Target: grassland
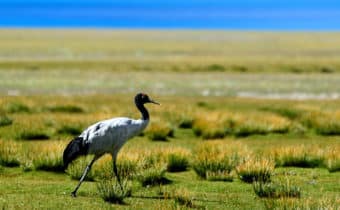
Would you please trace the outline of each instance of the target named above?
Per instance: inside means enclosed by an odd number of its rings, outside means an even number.
[[[281,208],[285,206],[289,208],[293,206],[306,208],[329,207],[335,209],[339,207],[339,149],[339,138],[334,131],[339,132],[339,101],[295,101],[259,99],[255,100],[217,97],[173,97],[155,96],[162,103],[161,107],[150,107],[152,121],[144,136],[137,137],[126,144],[119,157],[120,167],[132,183],[132,196],[124,200],[126,205],[114,205],[118,208],[171,208],[186,207],[176,202],[172,196],[179,189],[186,191],[189,202],[197,207],[228,209],[240,208],[263,209],[271,205]],[[49,96],[1,97],[1,113],[12,120],[11,125],[0,126],[2,172],[1,170],[2,206],[10,208],[18,208],[22,205],[32,208],[110,208],[113,204],[108,204],[101,200],[95,182],[86,182],[79,192],[79,198],[73,200],[68,194],[77,182],[70,177],[79,177],[85,162],[66,174],[60,173],[62,164],[61,157],[63,148],[76,132],[96,121],[114,116],[124,116],[139,117],[131,100],[132,96],[87,95],[89,96]],[[253,189],[251,177],[263,176],[263,172],[274,184],[289,180],[291,186],[301,189],[301,198],[258,198]],[[151,167],[166,169],[171,162],[173,168],[180,168],[179,173],[172,169],[162,175],[172,183],[146,187],[151,183],[143,185],[140,179],[151,175],[145,172],[146,163],[157,164]],[[91,177],[98,182],[112,173],[110,158],[105,157],[95,165]],[[166,139],[159,141],[152,139],[150,134],[159,132]],[[180,128],[184,120],[189,121],[186,128]],[[246,127],[245,135],[239,135],[239,130]],[[200,134],[194,131],[200,125],[203,130]],[[318,124],[319,118],[328,123]],[[178,161],[171,159],[170,156],[177,156]],[[18,203],[14,197],[19,197],[22,203]],[[167,135],[171,129],[173,133],[172,137]],[[46,203],[41,200],[54,200]],[[330,132],[318,132],[322,129]],[[165,128],[158,125],[164,123]],[[250,177],[244,182],[245,176]],[[211,133],[204,136],[204,132]],[[42,136],[47,137],[39,140]]]
[[[26,69],[30,70],[47,69],[68,69],[89,70],[130,71],[151,71],[200,72],[204,71],[213,72],[287,72],[298,73],[309,72],[330,73],[339,72],[340,63],[338,58],[340,53],[340,44],[339,33],[313,32],[298,33],[276,32],[236,32],[214,31],[175,31],[106,30],[12,30],[0,29],[0,69]]]
[[[9,30],[1,29],[0,35],[0,206],[4,209],[184,209],[192,208],[213,209],[340,209],[339,187],[340,153],[340,112],[339,33],[298,33],[194,31],[55,30]],[[162,106],[148,106],[151,114],[151,123],[143,134],[129,141],[123,148],[118,157],[118,167],[132,193],[123,200],[123,204],[111,204],[101,198],[112,184],[111,158],[106,156],[96,162],[86,182],[82,186],[76,199],[69,196],[89,159],[80,159],[69,167],[65,173],[62,168],[62,152],[67,143],[89,125],[99,120],[119,116],[140,117],[132,101],[135,92],[146,91]]]

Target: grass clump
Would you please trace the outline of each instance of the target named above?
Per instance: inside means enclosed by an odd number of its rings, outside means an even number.
[[[301,190],[299,187],[291,185],[287,179],[287,182],[283,183],[275,183],[271,182],[267,183],[261,182],[254,182],[253,184],[253,188],[256,195],[262,198],[264,197],[267,198],[271,198],[290,197],[295,197],[299,198],[301,195]]]
[[[246,123],[241,125],[236,128],[234,132],[235,136],[240,137],[246,137],[252,135],[264,135],[269,133],[269,130],[264,126],[257,124],[259,123],[252,122],[248,122]]]
[[[340,203],[338,198],[324,197],[317,199],[310,197],[297,199],[293,199],[289,197],[282,197],[278,199],[264,199],[264,205],[265,209],[272,210],[290,209],[297,210],[303,210],[301,209],[308,210],[316,209],[320,210],[322,209],[333,210],[338,209]]]
[[[100,180],[97,184],[97,188],[101,198],[105,201],[110,203],[119,204],[124,204],[124,198],[131,196],[132,191],[126,180],[123,180],[122,183],[123,191],[121,188],[117,180],[113,179],[109,179],[111,180]]]
[[[20,165],[20,159],[19,157],[21,148],[20,148],[18,143],[11,141],[0,141],[0,165],[10,167],[16,167]]]
[[[83,129],[81,126],[77,125],[62,125],[61,127],[57,129],[57,133],[60,134],[68,135],[72,135],[72,136],[81,134],[81,133]]]
[[[228,146],[222,142],[207,142],[202,144],[198,147],[194,153],[195,154],[192,166],[194,170],[198,176],[204,179],[217,180],[217,179],[222,180],[224,179],[229,181],[231,177],[229,174],[233,170],[240,160],[240,156],[237,149],[237,148],[241,149],[238,151],[244,150],[240,145]]]
[[[105,155],[95,162],[91,171],[93,171],[93,176],[100,179],[111,179],[115,176],[113,170],[113,164],[111,155],[107,154],[108,155]],[[126,179],[132,179],[136,173],[137,171],[138,164],[136,159],[132,158],[130,158],[128,154],[126,154],[120,153],[119,157],[117,161],[117,169],[120,176],[125,178]]]
[[[189,190],[185,188],[178,188],[168,189],[167,187],[161,186],[160,189],[159,195],[161,195],[160,199],[161,198],[168,200],[173,199],[177,209],[179,206],[189,208],[193,208],[197,207],[194,204],[194,198]]]
[[[192,118],[186,117],[184,117],[180,119],[178,125],[179,128],[188,129],[192,128],[194,120]]]
[[[259,114],[256,114],[248,116],[248,118],[240,117],[240,118],[236,123],[236,125],[233,132],[235,136],[240,137],[246,137],[252,135],[264,135],[272,133],[277,133],[281,134],[288,133],[290,128],[290,121],[284,118],[273,115],[264,116]]]
[[[26,105],[19,102],[13,102],[6,104],[4,108],[5,112],[10,113],[30,113],[31,111],[31,109]]]
[[[203,68],[205,71],[224,71],[225,69],[225,67],[223,65],[219,64],[212,64],[210,65],[209,65]]]
[[[0,127],[2,127],[10,125],[13,123],[13,120],[5,115],[0,115]]]
[[[37,170],[50,171],[61,172],[64,170],[62,157],[60,155],[56,154],[49,154],[45,156],[41,155],[33,160],[33,167]]]
[[[340,118],[336,119],[334,117],[331,117],[327,118],[319,119],[319,120],[315,126],[315,130],[317,134],[322,135],[340,135]]]
[[[58,105],[54,106],[50,106],[43,108],[46,110],[50,112],[54,112],[69,113],[83,113],[85,112],[83,108],[78,106],[72,105]]]
[[[156,122],[151,124],[146,133],[146,134],[148,137],[150,139],[154,141],[167,141],[168,139],[168,137],[173,137],[174,135],[174,130],[170,124],[165,122],[159,121],[156,120]]]
[[[207,171],[206,174],[206,179],[210,181],[222,181],[229,182],[233,181],[233,176],[230,172],[226,171]]]
[[[339,150],[340,152],[340,147],[335,147],[337,146],[330,148],[326,150],[325,158],[324,163],[325,167],[327,168],[329,172],[336,172],[340,171],[340,155]]]
[[[68,167],[66,171],[66,173],[72,178],[70,179],[79,180],[83,174],[85,169],[92,159],[94,157],[89,156],[87,157],[81,157],[72,162]],[[85,178],[86,181],[94,181],[95,175],[94,170],[90,170],[86,177]]]
[[[50,136],[46,132],[41,129],[23,129],[17,133],[16,138],[16,139],[21,140],[46,140],[50,139]]]
[[[301,122],[306,126],[314,130],[317,134],[322,135],[340,135],[340,112],[338,111],[334,113],[330,113],[312,110],[313,111],[306,111],[306,112],[301,118]]]
[[[327,168],[329,172],[336,172],[340,171],[340,159],[330,159],[328,160],[327,160],[326,164],[326,168]]]
[[[269,182],[273,173],[275,164],[271,159],[261,158],[254,158],[248,157],[247,160],[242,163],[236,167],[236,171],[240,179],[245,182],[250,183],[257,181],[258,182]]]
[[[272,153],[273,153],[276,165],[277,166],[287,167],[291,166],[300,167],[310,168],[319,167],[323,166],[324,162],[323,152],[319,147],[315,145],[316,146],[294,146],[286,147],[275,149],[273,149]]]
[[[167,171],[170,172],[175,172],[186,171],[189,166],[189,160],[186,154],[176,153],[172,154],[169,154],[168,156],[167,167]]]
[[[284,117],[286,117],[292,120],[296,119],[302,116],[302,111],[294,108],[280,107],[263,107],[259,110],[266,111],[278,114]]]
[[[155,165],[155,166],[141,170],[137,173],[136,178],[141,184],[143,187],[150,186],[155,186],[160,185],[169,184],[171,181],[165,177],[166,169],[165,167]]]
[[[171,196],[174,200],[175,202],[175,204],[189,208],[194,208],[195,206],[193,200],[194,200],[192,195],[191,194],[187,189],[182,188],[174,191]]]
[[[33,145],[29,145],[29,146],[26,152],[26,160],[25,167],[31,165],[35,170],[52,171],[57,172],[61,172],[64,170],[62,157],[63,151],[65,145],[63,143],[56,141],[53,141],[49,142],[44,142],[46,143],[40,142],[38,143]]]
[[[231,121],[229,117],[231,116],[229,116],[224,113],[220,112],[212,112],[208,113],[205,113],[198,116],[194,119],[193,126],[193,130],[196,136],[200,136],[204,139],[215,139],[222,138],[227,134],[230,129]]]

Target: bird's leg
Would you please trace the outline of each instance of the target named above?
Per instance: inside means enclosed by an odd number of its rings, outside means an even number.
[[[73,197],[77,197],[76,196],[77,191],[84,180],[86,176],[90,170],[93,164],[98,158],[99,157],[95,156],[92,161],[88,164],[83,173],[78,184],[75,189],[71,194]]]
[[[113,160],[113,169],[114,173],[117,178],[119,184],[122,191],[123,192],[124,191],[120,180],[120,176],[119,176],[116,164],[116,157],[114,157]]]

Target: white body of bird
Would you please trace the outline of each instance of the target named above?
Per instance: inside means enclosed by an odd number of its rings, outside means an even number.
[[[115,157],[123,145],[127,142],[127,140],[137,135],[143,131],[147,126],[150,120],[141,120],[143,119],[136,120],[128,118],[122,117],[101,121],[87,128],[79,137],[83,138],[84,144],[91,145],[88,149],[87,154],[101,154],[110,153]]]

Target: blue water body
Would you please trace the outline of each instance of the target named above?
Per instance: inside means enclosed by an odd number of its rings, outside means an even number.
[[[95,1],[85,1],[75,0],[71,2],[66,0],[50,1],[29,0],[25,1],[16,0],[8,1],[0,0],[0,27],[86,27],[109,28],[159,28],[204,29],[279,30],[340,30],[340,1],[304,1],[306,0],[295,1],[289,0],[276,2],[263,0],[245,1],[221,1],[215,0],[211,1],[195,0],[182,1],[176,0],[170,2],[166,1],[144,0],[136,1],[107,1],[103,0]]]

